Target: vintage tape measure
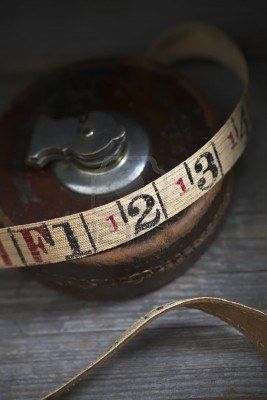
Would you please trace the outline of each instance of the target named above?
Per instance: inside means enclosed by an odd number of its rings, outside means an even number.
[[[249,128],[249,119],[247,103],[248,73],[246,62],[239,48],[224,34],[215,28],[200,24],[186,24],[170,30],[156,43],[151,48],[147,56],[152,60],[167,65],[179,60],[190,58],[206,58],[220,62],[235,72],[242,82],[244,87],[243,94],[227,121],[209,141],[186,160],[170,171],[141,189],[110,203],[91,210],[52,220],[0,229],[0,268],[7,268],[55,263],[89,256],[118,246],[134,239],[155,228],[190,205],[214,187],[232,167],[241,155],[246,145]],[[210,297],[205,297],[172,302],[158,307],[140,319],[104,353],[65,384],[43,398],[43,400],[54,399],[69,391],[82,378],[104,362],[153,320],[169,311],[183,307],[198,309],[218,317],[244,334],[266,355],[267,347],[267,314],[237,303]]]
[[[68,216],[31,224],[7,227],[0,229],[0,268],[7,268],[55,263],[85,257],[114,248],[132,240],[155,228],[164,222],[182,211],[214,187],[233,166],[242,153],[246,145],[249,126],[249,119],[247,102],[248,74],[247,66],[243,55],[239,48],[223,33],[216,28],[200,24],[186,24],[171,30],[152,46],[148,54],[149,59],[165,65],[181,60],[193,58],[207,58],[221,63],[232,70],[242,81],[244,88],[242,96],[228,119],[215,135],[202,147],[182,163],[154,181],[140,189],[128,195],[117,200],[93,209]]]

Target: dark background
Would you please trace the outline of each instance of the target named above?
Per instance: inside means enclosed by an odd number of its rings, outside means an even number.
[[[89,302],[69,297],[50,290],[27,278],[18,271],[0,271],[0,399],[37,399],[65,381],[105,349],[140,316],[159,304],[181,298],[212,295],[233,300],[267,311],[267,142],[266,135],[267,115],[267,46],[266,1],[121,1],[0,1],[0,112],[12,97],[27,83],[49,69],[67,62],[94,56],[141,53],[151,41],[165,29],[180,22],[198,20],[214,24],[223,29],[239,42],[247,57],[250,69],[253,112],[253,129],[248,149],[236,169],[236,188],[228,216],[219,235],[206,253],[185,275],[163,288],[140,298],[122,302]],[[267,399],[267,363],[246,339],[224,323],[195,311],[184,310],[167,316],[155,323],[69,395],[68,399],[152,399]],[[224,114],[233,104],[239,88],[231,89],[232,77],[220,69],[215,71],[199,65],[199,69],[184,68],[183,72],[191,76],[213,100],[218,109]]]
[[[133,1],[125,0],[65,1],[61,0],[57,1],[8,1],[2,0],[0,7],[0,44],[1,70],[10,71],[31,71],[75,59],[83,58],[87,56],[123,54],[131,54],[143,48],[165,29],[180,22],[198,20],[214,24],[232,35],[242,46],[247,56],[257,58],[267,55],[267,45],[266,2],[242,0],[231,1],[163,0],[165,1],[139,0]]]

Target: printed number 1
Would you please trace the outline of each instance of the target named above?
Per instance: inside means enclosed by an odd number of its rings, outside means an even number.
[[[112,233],[113,232],[116,232],[118,229],[118,225],[113,215],[111,215],[105,219],[107,220],[105,221],[110,221],[112,225],[113,229]]]
[[[182,195],[185,193],[186,193],[187,189],[183,180],[183,178],[179,178],[176,183],[179,187],[180,186],[182,193],[179,194]]]
[[[226,137],[230,140],[231,144],[231,149],[234,149],[236,147],[237,143],[232,132],[230,132],[230,134]]]

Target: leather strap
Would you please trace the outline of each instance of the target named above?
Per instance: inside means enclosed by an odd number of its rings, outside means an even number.
[[[69,391],[83,378],[93,371],[99,366],[105,363],[116,351],[120,349],[131,340],[149,324],[154,320],[162,316],[162,315],[175,309],[184,308],[198,309],[208,314],[215,316],[224,321],[229,325],[232,326],[243,334],[267,357],[267,314],[250,307],[237,303],[218,298],[210,297],[195,298],[171,302],[153,309],[149,313],[142,317],[127,330],[117,341],[113,343],[111,347],[66,383],[40,400],[53,400],[60,397],[65,393]]]

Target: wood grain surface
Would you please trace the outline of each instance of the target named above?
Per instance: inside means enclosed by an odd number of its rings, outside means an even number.
[[[138,318],[156,305],[176,299],[200,296],[216,296],[240,302],[267,312],[267,137],[266,133],[267,117],[267,63],[259,60],[250,62],[252,98],[254,119],[252,135],[246,152],[236,169],[236,187],[229,213],[219,235],[209,249],[185,275],[159,290],[133,300],[118,302],[90,302],[63,295],[45,287],[18,271],[2,271],[0,275],[0,400],[26,400],[38,399],[65,381],[105,349]],[[153,324],[122,351],[87,379],[65,398],[72,400],[107,399],[213,399],[267,399],[267,362],[244,337],[221,322],[198,311],[182,310],[170,314]],[[5,71],[0,72],[0,110],[2,111],[13,95],[36,75],[34,64],[29,70]],[[231,95],[226,90],[222,97],[215,96],[214,87],[209,74],[205,68],[206,79],[199,79],[200,75],[193,71],[192,75],[211,95],[216,105],[226,113],[231,104]],[[216,79],[217,84],[223,89],[224,79]],[[34,59],[38,60],[38,54],[34,54]],[[156,33],[152,29],[151,38]],[[136,45],[140,45],[142,37]]]

